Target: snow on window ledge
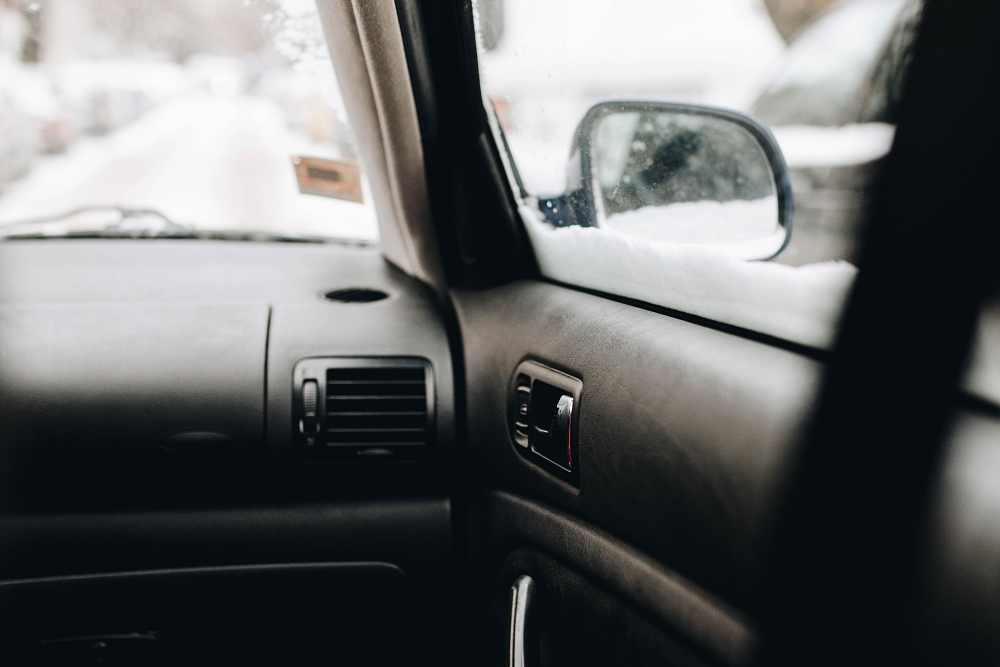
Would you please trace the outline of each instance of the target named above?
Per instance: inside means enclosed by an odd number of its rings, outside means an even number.
[[[841,315],[857,273],[856,267],[845,261],[833,261],[794,267],[774,263],[744,261],[727,254],[699,247],[665,244],[629,237],[613,229],[584,227],[555,228],[546,223],[538,209],[526,202],[518,208],[535,250],[541,272],[552,280],[631,298],[762,333],[818,349],[832,349]]]

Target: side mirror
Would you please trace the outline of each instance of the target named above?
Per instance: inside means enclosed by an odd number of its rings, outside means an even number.
[[[608,102],[595,105],[585,115],[574,135],[568,167],[566,195],[555,200],[542,200],[539,207],[554,226],[578,225],[613,229],[625,235],[662,243],[714,248],[741,259],[765,260],[775,257],[787,244],[791,235],[793,204],[789,176],[780,148],[768,129],[750,117],[733,111],[681,104],[648,102]]]

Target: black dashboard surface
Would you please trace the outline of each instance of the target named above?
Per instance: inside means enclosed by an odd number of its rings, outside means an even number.
[[[328,290],[351,286],[380,287],[405,298],[422,289],[385,262],[378,249],[317,243],[280,243],[167,239],[48,239],[44,240],[13,240],[0,243],[0,303],[128,303],[143,302],[238,301],[257,300],[272,303],[302,303],[330,305],[319,298]]]
[[[380,623],[366,626],[406,633],[419,626],[411,618],[387,617],[381,607],[419,601],[428,619],[443,615],[451,560],[451,506],[438,480],[454,438],[453,374],[448,339],[430,291],[385,262],[378,249],[329,244],[161,239],[49,239],[0,242],[0,582],[5,599],[27,627],[18,640],[30,649],[40,638],[154,630],[201,648],[217,640],[224,646],[265,629],[278,647],[310,641],[317,624],[357,618],[374,604]],[[425,462],[322,466],[299,462],[291,447],[293,366],[309,357],[415,357],[429,360],[436,387],[436,444]],[[370,287],[390,296],[372,303],[336,303],[323,298],[329,290]],[[178,433],[214,433],[225,447],[216,451],[176,447]],[[265,593],[273,572],[294,574],[275,583],[276,598]],[[345,643],[364,644],[363,636],[343,625]],[[208,639],[199,633],[223,620],[228,626]],[[47,595],[66,611],[55,615],[41,601]],[[387,572],[368,579],[357,572]]]
[[[208,444],[219,443],[227,457],[261,457],[292,462],[292,367],[301,359],[315,357],[418,357],[431,361],[437,388],[436,456],[447,451],[454,437],[453,377],[448,340],[432,295],[423,285],[385,262],[378,249],[330,244],[158,239],[49,239],[0,242],[0,398],[4,406],[0,435],[4,436],[3,460],[8,488],[36,486],[60,468],[71,478],[78,467],[126,469],[133,483],[144,484],[141,469],[160,469],[164,460],[192,461],[191,453],[166,452],[178,438],[208,434]],[[376,288],[390,297],[373,303],[336,303],[322,298],[328,291],[353,287]]]

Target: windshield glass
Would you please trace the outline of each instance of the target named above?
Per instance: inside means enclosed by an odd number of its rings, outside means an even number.
[[[309,237],[377,240],[376,217],[355,150],[314,0],[0,0],[0,223],[0,231],[25,226],[49,235],[92,229],[139,230],[152,235],[180,230],[259,233],[259,237]]]

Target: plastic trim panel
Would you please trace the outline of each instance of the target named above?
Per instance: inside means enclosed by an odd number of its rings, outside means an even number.
[[[474,503],[473,525],[490,526],[490,532],[479,537],[488,544],[488,551],[503,550],[504,546],[527,543],[548,552],[565,561],[604,584],[624,598],[728,665],[746,665],[755,655],[758,641],[754,629],[739,613],[683,577],[644,554],[596,528],[539,504],[503,491],[488,491]]]

